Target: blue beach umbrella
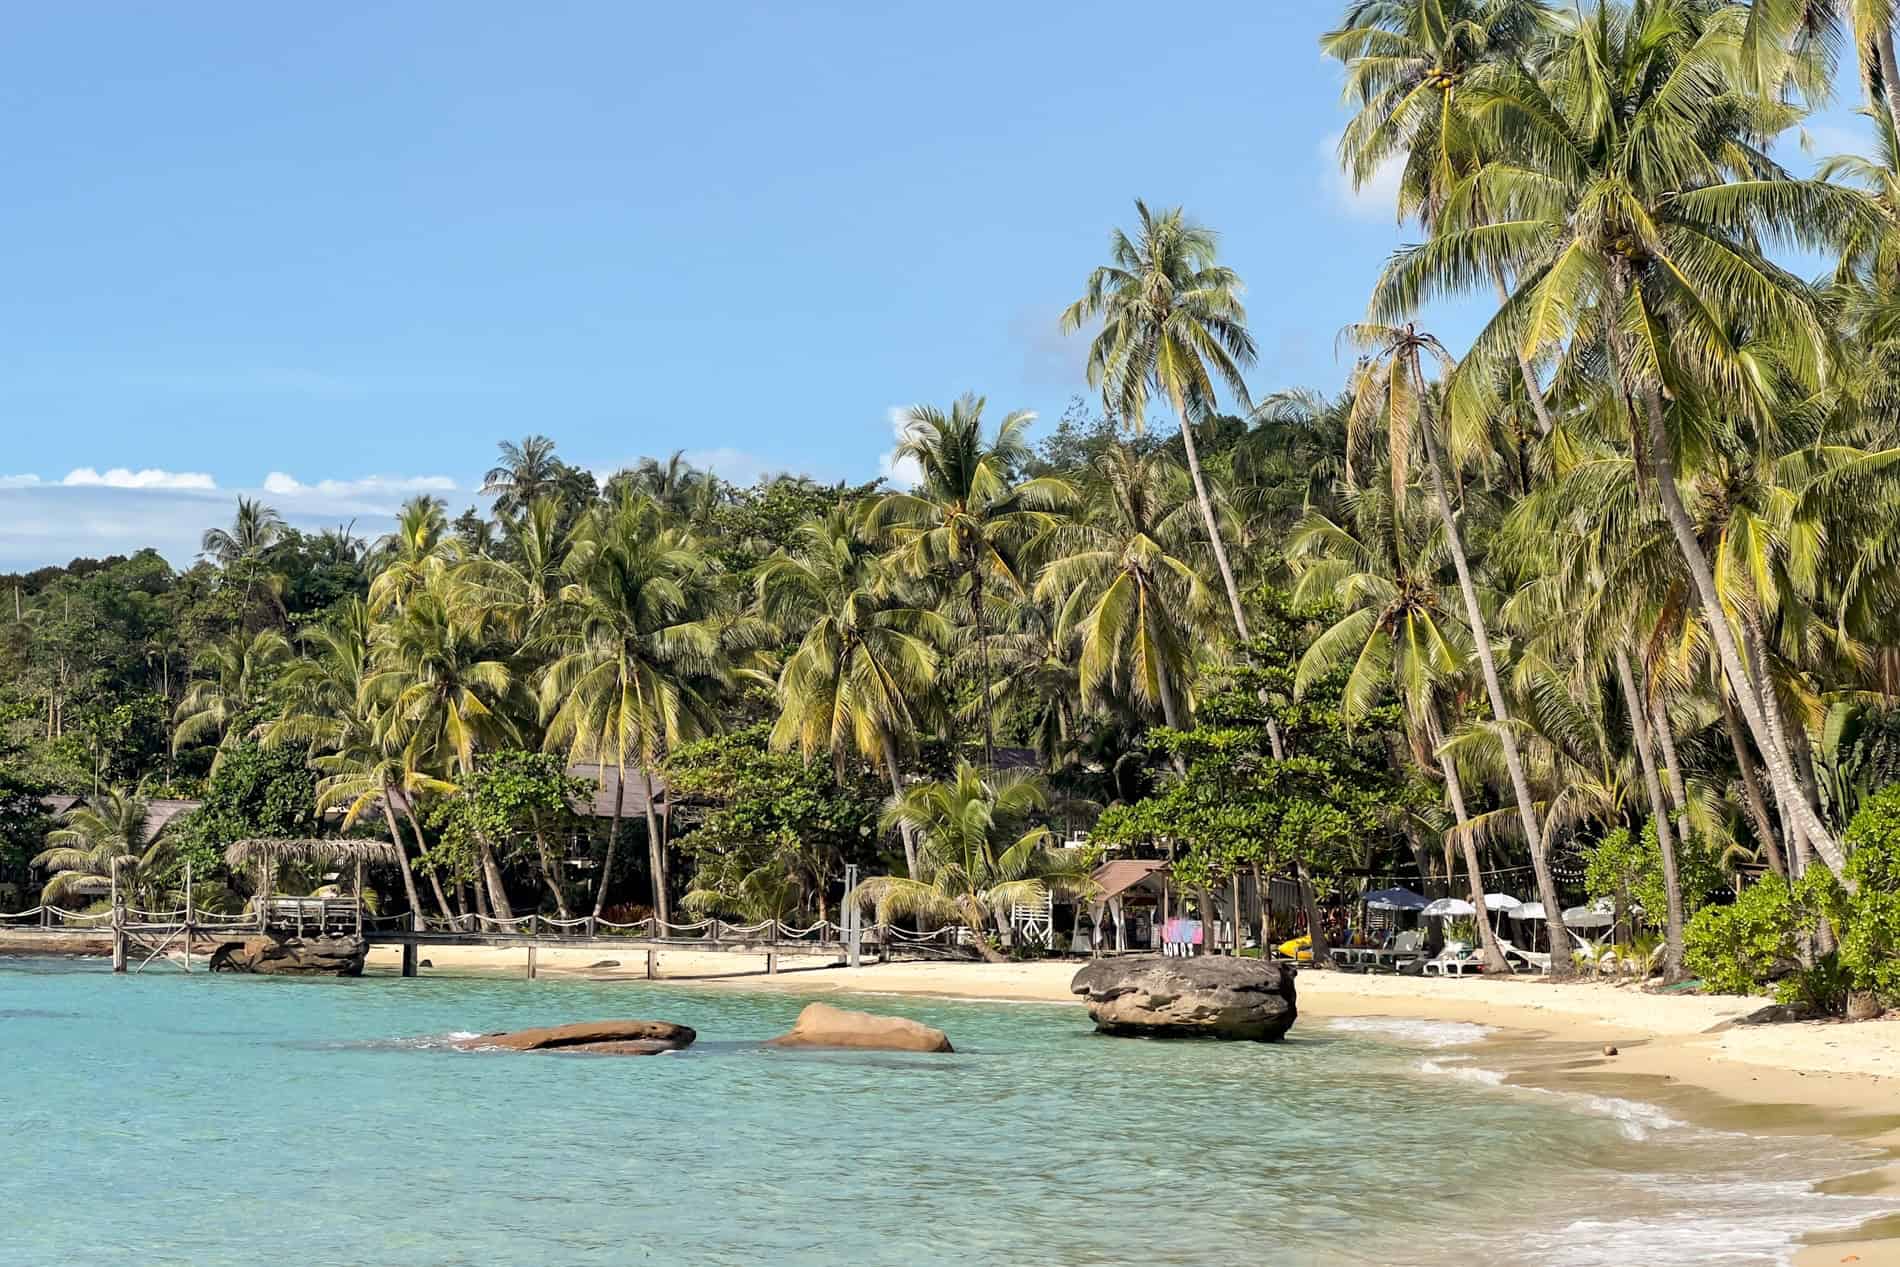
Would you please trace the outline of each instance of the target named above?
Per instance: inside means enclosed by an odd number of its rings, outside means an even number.
[[[1429,899],[1417,893],[1401,887],[1367,893],[1364,899],[1365,903],[1369,908],[1398,911],[1414,911],[1423,910],[1429,903]]]

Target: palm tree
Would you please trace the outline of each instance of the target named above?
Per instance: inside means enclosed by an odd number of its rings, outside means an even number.
[[[623,785],[630,765],[637,763],[645,783],[645,811],[655,915],[664,922],[669,914],[664,851],[651,774],[670,747],[720,727],[708,692],[724,675],[727,647],[714,609],[713,563],[694,538],[660,526],[647,502],[632,498],[598,514],[583,529],[564,565],[568,579],[545,641],[553,656],[539,678],[538,693],[547,750],[566,750],[572,758],[613,764]],[[620,794],[593,913],[597,919],[604,906],[619,831]]]
[[[1743,37],[1743,49],[1766,90],[1775,90],[1783,78],[1795,81],[1812,100],[1825,101],[1834,67],[1834,50],[1844,33],[1851,38],[1864,97],[1870,106],[1878,104],[1890,127],[1900,128],[1900,64],[1896,64],[1894,33],[1895,9],[1893,0],[1750,0]]]
[[[1444,700],[1471,663],[1470,636],[1456,618],[1461,596],[1441,579],[1447,553],[1445,538],[1415,513],[1396,517],[1377,485],[1362,489],[1347,487],[1344,501],[1351,518],[1344,524],[1312,511],[1297,526],[1287,545],[1299,576],[1292,596],[1298,608],[1337,607],[1344,614],[1312,641],[1300,660],[1293,685],[1296,698],[1350,662],[1341,695],[1343,716],[1349,725],[1361,720],[1389,688],[1395,688],[1406,710],[1407,736],[1417,765],[1444,780],[1475,908],[1483,909],[1484,883],[1458,763],[1445,753]],[[1478,921],[1488,971],[1505,972],[1510,968],[1488,922]]]
[[[894,545],[893,557],[900,569],[916,579],[944,573],[966,586],[969,624],[979,652],[986,766],[995,765],[994,725],[990,703],[992,681],[987,651],[993,583],[1007,593],[1021,594],[1025,587],[1018,556],[1022,544],[1052,521],[1050,514],[1073,496],[1066,482],[1051,477],[1017,481],[1015,474],[1029,456],[1024,434],[1035,416],[1023,410],[1006,416],[992,437],[983,433],[984,398],[969,393],[956,399],[948,413],[931,406],[917,405],[907,410],[895,460],[915,462],[923,476],[913,491],[885,493],[872,510],[873,529],[889,531]]]
[[[1062,329],[1072,333],[1098,317],[1103,327],[1091,343],[1088,361],[1089,383],[1101,388],[1105,409],[1142,430],[1149,393],[1159,393],[1171,403],[1180,424],[1190,477],[1240,638],[1250,638],[1246,617],[1196,447],[1193,424],[1213,411],[1218,383],[1244,407],[1251,407],[1242,371],[1253,363],[1256,349],[1246,328],[1239,276],[1217,263],[1216,234],[1188,220],[1179,207],[1156,214],[1138,199],[1139,228],[1133,239],[1118,228],[1111,233],[1111,264],[1096,268],[1089,278],[1083,296],[1062,313]]]
[[[89,800],[75,805],[61,815],[62,825],[46,835],[47,848],[30,861],[34,868],[51,872],[41,894],[41,903],[54,906],[76,897],[94,898],[112,891],[115,877],[129,888],[156,857],[160,848],[156,841],[148,841],[149,804],[142,790],[108,787],[97,791]]]
[[[288,529],[279,512],[257,500],[240,497],[230,528],[210,528],[203,535],[201,545],[204,556],[227,568],[242,563],[253,562],[284,537]]]
[[[1723,401],[1722,418],[1769,435],[1779,426],[1774,383],[1788,377],[1811,388],[1825,380],[1834,352],[1816,295],[1762,253],[1770,240],[1823,250],[1861,236],[1881,218],[1875,201],[1859,190],[1791,178],[1752,141],[1789,123],[1793,109],[1749,93],[1737,77],[1744,13],[1691,0],[1645,0],[1628,8],[1607,3],[1552,38],[1538,73],[1499,80],[1486,107],[1508,160],[1491,159],[1467,180],[1507,192],[1514,216],[1491,224],[1443,226],[1432,240],[1394,256],[1372,299],[1375,318],[1400,319],[1428,295],[1466,288],[1503,270],[1517,278],[1511,296],[1474,342],[1452,389],[1453,410],[1480,410],[1505,358],[1544,355],[1570,341],[1573,362],[1589,349],[1620,396],[1633,454],[1654,484],[1739,711],[1766,762],[1778,801],[1837,874],[1844,864],[1840,845],[1801,792],[1792,755],[1768,718],[1765,689],[1744,655],[1679,483],[1678,449],[1693,462],[1706,437],[1693,426],[1692,403],[1704,394]]]
[[[1011,907],[1039,903],[1048,892],[1082,895],[1090,884],[1087,869],[1067,851],[1052,849],[1053,836],[1046,826],[1025,826],[1028,818],[1049,808],[1049,788],[1039,775],[1020,771],[986,773],[961,762],[953,779],[910,787],[887,803],[883,819],[886,828],[907,822],[920,838],[921,875],[910,877],[875,877],[862,881],[844,900],[872,907],[880,924],[900,916],[961,923],[979,934],[978,949],[986,960],[1000,963],[1004,957],[979,935],[992,922],[1006,945],[1010,937]]]
[[[1159,452],[1142,458],[1119,443],[1103,452],[1090,471],[1084,513],[1053,525],[1037,544],[1050,557],[1035,586],[1036,600],[1059,608],[1058,641],[1072,628],[1080,641],[1080,687],[1085,707],[1113,697],[1129,701],[1138,713],[1158,716],[1172,729],[1187,725],[1185,698],[1197,647],[1213,635],[1211,617],[1219,610],[1193,562],[1192,495],[1187,475]]]
[[[940,647],[950,639],[949,623],[939,614],[908,601],[880,563],[875,542],[861,515],[841,507],[801,525],[790,552],[778,554],[761,565],[755,583],[760,613],[780,629],[805,630],[778,677],[780,713],[770,737],[775,748],[797,748],[807,757],[826,752],[840,773],[850,751],[886,769],[894,797],[903,795],[899,749],[934,716]],[[900,821],[909,876],[919,875],[919,859],[911,824]]]
[[[412,593],[438,582],[460,558],[459,542],[450,534],[444,502],[431,496],[417,496],[404,503],[398,515],[396,528],[379,541],[375,549],[379,568],[368,589],[371,613],[380,615],[392,607],[399,611]]]
[[[511,516],[537,498],[555,491],[564,469],[556,454],[554,441],[544,436],[530,434],[519,443],[503,442],[499,445],[500,457],[498,464],[486,473],[480,492],[495,497],[495,512],[505,518]]]
[[[193,667],[207,675],[191,682],[176,708],[172,752],[210,740],[217,741],[212,770],[218,769],[228,749],[247,735],[237,724],[248,711],[263,703],[266,685],[292,657],[290,645],[281,634],[271,629],[249,634],[237,629],[221,642],[209,644],[199,654]]]
[[[1426,414],[1427,387],[1421,357],[1431,354],[1443,371],[1451,370],[1454,361],[1436,338],[1409,325],[1396,327],[1358,326],[1349,333],[1372,354],[1361,375],[1360,389],[1367,404],[1362,413],[1381,412],[1390,443],[1390,461],[1395,470],[1402,467],[1411,443],[1422,440],[1426,466],[1465,611],[1466,624],[1477,656],[1541,899],[1544,903],[1554,970],[1561,975],[1570,972],[1569,940],[1543,834],[1524,769],[1489,634],[1458,519],[1448,491],[1437,432],[1438,420]],[[1395,504],[1403,487],[1394,475]]]

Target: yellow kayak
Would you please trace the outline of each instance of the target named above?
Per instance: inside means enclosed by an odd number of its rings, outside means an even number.
[[[1298,962],[1310,963],[1312,959],[1311,938],[1309,934],[1282,943],[1278,948],[1281,954]]]

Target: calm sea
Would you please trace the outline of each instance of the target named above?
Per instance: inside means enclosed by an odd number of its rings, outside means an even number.
[[[1801,1229],[1851,1225],[1885,1208],[1866,1198],[1818,1196],[1803,1180],[1849,1170],[1869,1155],[1832,1140],[1716,1134],[1639,1101],[1508,1087],[1482,1065],[1475,1027],[1409,1022],[1303,1023],[1284,1045],[1171,1044],[1095,1038],[1079,1008],[866,997],[860,1005],[941,1025],[959,1048],[949,1057],[771,1052],[758,1042],[787,1028],[805,999],[644,984],[460,979],[301,981],[152,972],[116,979],[92,961],[0,960],[0,1264],[380,1265],[892,1264],[1745,1264],[1785,1262]],[[456,1052],[451,1035],[613,1015],[668,1019],[696,1026],[702,1040],[687,1052],[643,1059]]]

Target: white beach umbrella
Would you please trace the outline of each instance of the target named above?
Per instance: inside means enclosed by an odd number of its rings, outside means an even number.
[[[1489,911],[1510,911],[1519,908],[1522,904],[1519,900],[1510,895],[1501,893],[1485,893],[1484,898],[1484,904]]]
[[[1510,910],[1510,917],[1520,921],[1534,921],[1546,919],[1546,908],[1542,902],[1523,903]]]
[[[1475,914],[1475,908],[1467,901],[1460,899],[1447,897],[1434,900],[1421,911],[1421,915],[1432,918],[1455,917],[1467,917]]]
[[[1592,929],[1606,927],[1614,922],[1614,913],[1607,903],[1600,902],[1589,906],[1583,906],[1568,908],[1563,912],[1563,920],[1567,926],[1580,929]]]

